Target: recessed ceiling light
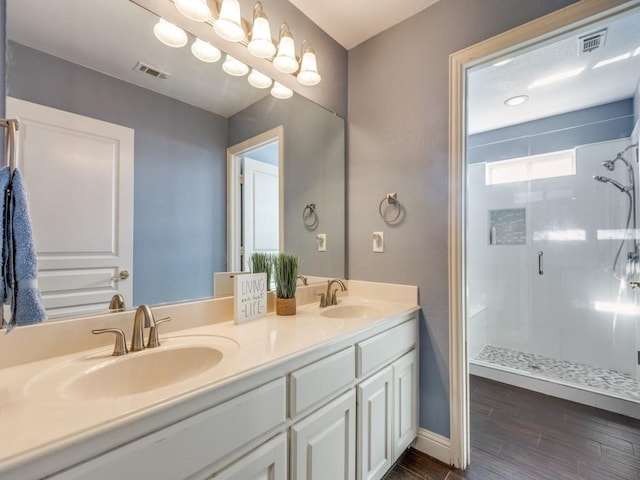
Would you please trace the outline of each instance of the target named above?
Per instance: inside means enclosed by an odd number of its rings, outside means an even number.
[[[513,60],[513,58],[509,58],[498,62],[492,65],[497,67],[499,66],[503,66],[509,63]]]
[[[624,60],[625,60],[631,57],[631,53],[627,52],[627,53],[601,61],[597,63],[593,66],[593,69],[599,68],[608,65]]]
[[[579,68],[563,72],[536,80],[527,87],[530,88],[535,88],[541,86],[547,85],[562,80],[573,77],[578,75],[584,71],[585,67],[581,67]]]
[[[526,95],[518,95],[512,97],[505,100],[504,104],[510,106],[515,106],[520,105],[527,101],[530,97]]]

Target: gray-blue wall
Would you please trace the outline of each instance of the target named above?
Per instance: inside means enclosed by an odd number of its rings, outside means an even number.
[[[467,140],[467,159],[468,163],[488,162],[570,149],[577,146],[617,139],[630,137],[634,127],[633,98],[628,99],[524,123],[481,133],[470,135]]]
[[[219,116],[24,46],[12,42],[8,44],[7,95],[132,128],[135,132],[134,192],[134,256],[133,277],[134,305],[145,303],[152,304],[212,296],[213,272],[226,270],[226,160],[227,120]]]
[[[449,360],[447,239],[448,149],[448,57],[454,52],[572,3],[574,0],[442,0],[432,6],[349,51],[348,90],[348,270],[349,278],[418,285],[423,313],[420,324],[420,426],[445,436],[450,434],[449,395]],[[406,213],[404,220],[396,226],[387,226],[379,216],[377,206],[387,192],[397,192]],[[371,233],[379,230],[385,231],[385,253],[371,253]]]
[[[297,94],[290,99],[280,100],[268,96],[235,115],[229,118],[229,145],[234,145],[282,124],[284,133],[284,186],[285,250],[299,255],[301,259],[300,272],[307,274],[331,277],[345,277],[345,135],[344,120],[309,100]],[[312,230],[306,228],[302,220],[302,212],[308,203],[316,203],[319,224]],[[316,238],[317,233],[325,233],[327,237],[327,252],[318,252]]]

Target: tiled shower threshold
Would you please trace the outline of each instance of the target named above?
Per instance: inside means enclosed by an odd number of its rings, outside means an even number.
[[[558,397],[601,408],[637,418],[640,418],[640,387],[631,375],[605,369],[597,368],[491,345],[487,345],[470,362],[470,373]]]

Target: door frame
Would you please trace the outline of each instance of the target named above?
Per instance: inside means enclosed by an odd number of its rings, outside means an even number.
[[[242,264],[240,250],[240,243],[242,231],[241,206],[241,192],[239,179],[241,174],[241,158],[248,152],[276,140],[278,141],[279,196],[279,250],[284,251],[284,129],[282,125],[259,134],[240,143],[227,148],[227,271],[237,272],[242,271]]]
[[[583,0],[452,54],[449,58],[449,174],[448,215],[449,331],[450,443],[450,463],[459,468],[466,469],[470,460],[469,397],[465,294],[466,290],[465,252],[466,194],[465,190],[466,168],[466,69],[493,62],[499,58],[556,38],[572,31],[640,7],[640,0]]]

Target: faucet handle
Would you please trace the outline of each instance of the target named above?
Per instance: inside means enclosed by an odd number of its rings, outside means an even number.
[[[320,302],[319,307],[322,308],[326,307],[326,301],[325,294],[323,293],[318,293],[315,295],[320,296]]]
[[[96,329],[92,330],[92,334],[115,333],[115,341],[114,350],[111,356],[121,356],[127,354],[128,352],[126,345],[126,340],[125,333],[121,329],[113,328],[107,328],[103,329]]]
[[[160,346],[158,335],[158,325],[167,322],[171,321],[171,317],[166,317],[156,320],[150,329],[148,342],[146,348],[155,348]]]

